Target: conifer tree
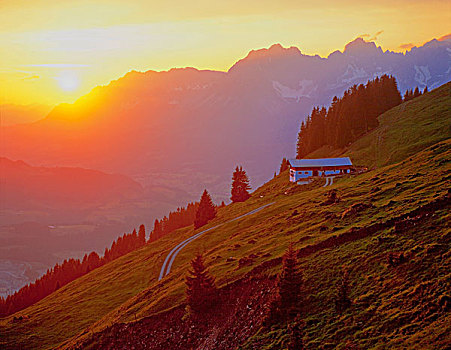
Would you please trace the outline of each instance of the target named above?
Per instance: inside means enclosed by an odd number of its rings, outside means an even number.
[[[124,241],[125,249],[128,250],[132,250],[137,248],[138,246],[138,235],[135,228],[130,236],[126,236],[128,235],[124,234]],[[125,253],[124,251],[121,253]]]
[[[279,174],[288,169],[289,167],[289,165],[287,159],[284,157],[282,160],[280,167]]]
[[[278,279],[278,295],[280,303],[280,310],[288,316],[292,316],[298,310],[296,310],[301,298],[302,275],[299,269],[296,254],[296,252],[292,243],[291,242],[283,257],[283,264],[281,272]]]
[[[237,166],[233,174],[232,181],[231,198],[232,202],[243,202],[250,198],[249,190],[250,190],[249,180],[247,174],[242,168]]]
[[[152,233],[150,239],[152,241],[154,241],[160,238],[162,234],[162,228],[160,223],[158,219],[155,219],[153,232]]]
[[[407,89],[406,92],[404,94],[403,98],[403,102],[406,102],[410,99],[409,92]]]
[[[341,313],[351,306],[352,302],[349,296],[350,292],[350,289],[348,275],[348,270],[342,272],[340,280],[336,283],[336,292],[334,298],[335,308],[338,313]]]
[[[146,241],[145,234],[145,227],[142,223],[139,228],[138,235],[139,246],[141,246],[145,245]]]
[[[414,91],[413,96],[415,98],[420,96],[421,94],[419,90],[418,86],[417,86]]]
[[[212,219],[216,216],[216,209],[208,192],[204,190],[197,210],[196,215],[194,222],[194,226],[196,229],[208,223]]]
[[[292,243],[291,242],[283,257],[283,263],[282,270],[278,277],[277,286],[277,294],[274,295],[274,298],[271,302],[269,311],[264,320],[263,324],[267,327],[278,323],[285,322],[296,315],[298,315],[300,310],[302,286],[302,276],[297,263],[296,253]]]
[[[428,87],[426,86],[423,91],[423,95],[424,94],[428,92]]]
[[[186,278],[186,298],[190,313],[193,315],[198,315],[207,312],[211,307],[215,301],[216,293],[215,279],[208,272],[204,265],[202,254],[198,254],[191,262],[191,268],[188,272],[189,274]]]
[[[289,337],[289,341],[287,349],[290,350],[300,350],[304,349],[303,342],[303,334],[302,329],[304,326],[304,322],[298,319],[296,319],[294,323],[290,325],[288,329]]]

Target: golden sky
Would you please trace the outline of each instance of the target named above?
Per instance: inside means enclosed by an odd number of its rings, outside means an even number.
[[[231,0],[223,1],[207,0],[139,1],[127,0],[0,0],[0,103],[29,104],[33,103],[54,104],[73,101],[96,86],[106,84],[132,70],[165,70],[175,67],[192,66],[201,69],[227,70],[234,62],[246,55],[248,51],[280,43],[284,46],[298,46],[303,53],[325,56],[337,49],[342,50],[346,43],[359,36],[373,40],[384,49],[403,51],[412,45],[418,45],[451,32],[451,1],[383,0],[367,1],[357,0],[331,1],[277,0]]]

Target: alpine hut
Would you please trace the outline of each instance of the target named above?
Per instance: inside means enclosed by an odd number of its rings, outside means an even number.
[[[313,177],[319,177],[338,175],[350,173],[355,170],[349,157],[343,157],[341,158],[332,158],[310,159],[292,159],[288,160],[290,169],[290,182],[296,182],[309,179]]]

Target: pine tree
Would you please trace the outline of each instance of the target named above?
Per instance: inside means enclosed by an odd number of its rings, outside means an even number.
[[[232,202],[243,202],[250,198],[249,190],[250,190],[249,180],[247,174],[242,168],[237,166],[233,174],[232,181],[231,198]]]
[[[194,221],[194,226],[196,229],[207,224],[209,220],[213,219],[216,215],[216,209],[209,194],[206,189],[204,191],[201,198],[199,206],[196,213],[196,217]]]
[[[284,157],[282,160],[280,167],[279,174],[283,172],[289,168],[289,165],[287,159]]]
[[[202,254],[198,254],[191,262],[191,270],[188,271],[189,274],[186,278],[186,298],[190,313],[193,315],[197,315],[208,312],[215,300],[216,294],[215,278],[210,275],[204,265]]]
[[[157,240],[158,239],[162,236],[162,227],[158,219],[155,219],[154,226],[154,228],[150,237],[150,240],[153,241]]]
[[[289,326],[288,331],[289,337],[289,341],[287,349],[290,350],[300,350],[304,349],[303,342],[303,334],[302,329],[304,326],[304,322],[298,319],[296,319],[294,323]]]
[[[301,298],[302,276],[298,266],[296,252],[292,243],[291,242],[283,257],[283,264],[281,272],[278,279],[278,295],[280,303],[280,308],[282,313],[286,313],[286,316],[291,316],[298,310],[296,310]]]
[[[352,302],[349,296],[350,292],[350,289],[348,277],[348,270],[342,272],[340,280],[336,283],[336,291],[334,299],[335,308],[338,313],[341,313],[351,306]]]
[[[136,231],[136,229],[134,229],[130,237],[124,234],[124,249],[123,253],[125,253],[125,251],[130,251],[135,249],[138,248],[138,235]]]
[[[146,242],[145,227],[142,223],[139,228],[138,234],[138,238],[139,246],[141,246],[145,245]]]
[[[418,86],[417,86],[414,91],[413,96],[413,98],[419,97],[421,94],[419,90]]]
[[[300,130],[298,134],[296,149],[296,159],[300,159],[308,153],[306,150],[306,142],[305,140],[307,131],[306,130],[306,125],[303,120],[301,123]]]
[[[283,263],[282,270],[278,277],[277,286],[277,292],[271,301],[269,311],[263,322],[264,326],[269,327],[274,324],[285,322],[299,314],[302,298],[301,300],[302,286],[302,276],[297,263],[296,253],[291,242],[283,257]]]
[[[428,87],[426,86],[423,91],[423,95],[424,94],[428,92]]]

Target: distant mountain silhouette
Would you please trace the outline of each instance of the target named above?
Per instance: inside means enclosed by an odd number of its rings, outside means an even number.
[[[165,72],[131,72],[106,86],[96,88],[73,104],[60,104],[44,119],[36,123],[3,128],[2,154],[10,158],[21,159],[40,165],[79,166],[126,174],[146,185],[166,185],[179,188],[191,193],[194,200],[206,186],[215,199],[224,199],[229,189],[231,174],[237,164],[244,165],[254,187],[269,178],[278,167],[283,156],[290,157],[295,153],[294,145],[301,120],[309,113],[314,105],[328,105],[334,95],[340,96],[349,87],[385,74],[396,76],[401,93],[417,86],[422,89],[427,85],[430,90],[449,81],[451,76],[451,40],[445,37],[414,48],[404,54],[384,51],[374,43],[358,38],[347,44],[343,52],[336,51],[325,57],[304,55],[297,47],[285,48],[278,44],[266,49],[252,51],[244,58],[235,63],[228,72],[202,71],[193,68],[175,69]]]
[[[0,204],[0,210],[47,210],[52,207],[66,210],[75,208],[79,209],[92,207],[118,200],[136,198],[140,196],[143,190],[142,186],[128,177],[123,175],[107,174],[99,171],[79,168],[55,167],[33,167],[22,161],[15,161],[5,158],[0,158],[0,168],[1,192],[2,200]]]
[[[7,126],[16,124],[29,123],[34,122],[43,118],[51,111],[52,107],[50,106],[38,104],[25,105],[11,104],[0,104],[0,112],[1,116],[0,121],[0,126]]]

